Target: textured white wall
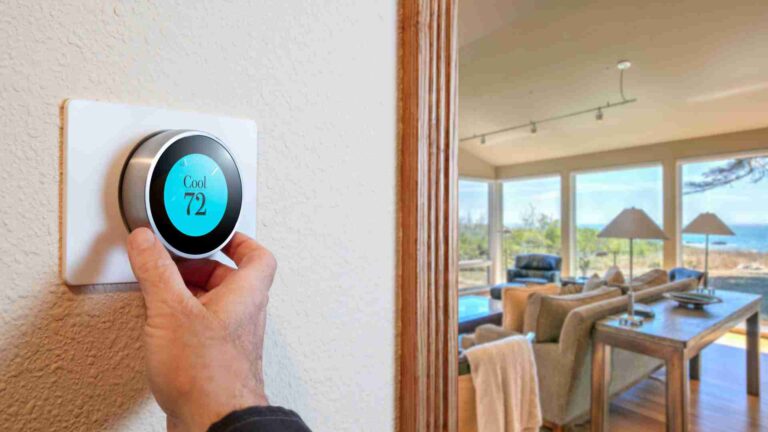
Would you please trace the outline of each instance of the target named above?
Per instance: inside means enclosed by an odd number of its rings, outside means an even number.
[[[394,416],[394,322],[396,114],[396,2],[364,1],[164,1],[160,2],[83,0],[20,1],[0,0],[0,189],[0,429],[32,431],[164,430],[164,419],[145,386],[141,340],[142,302],[134,286],[102,286],[71,290],[60,284],[59,170],[60,166],[59,105],[64,98],[75,97],[201,111],[256,119],[260,130],[259,239],[274,251],[280,264],[271,298],[265,362],[268,393],[273,402],[297,409],[316,431],[392,431]]]

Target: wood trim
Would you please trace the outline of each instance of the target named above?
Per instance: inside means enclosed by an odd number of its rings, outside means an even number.
[[[399,85],[398,114],[399,132],[398,237],[398,335],[397,429],[402,432],[456,431],[457,419],[457,210],[457,189],[458,185],[456,119],[457,56],[456,35],[456,0],[401,0],[399,6]]]

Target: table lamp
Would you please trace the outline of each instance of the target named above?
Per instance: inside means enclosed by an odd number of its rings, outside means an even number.
[[[709,278],[708,271],[709,236],[712,235],[732,236],[736,234],[717,216],[713,213],[705,212],[700,214],[685,227],[681,232],[688,234],[705,234],[705,257],[704,280],[704,289],[709,290],[708,282]],[[714,289],[712,289],[711,294],[714,295]]]
[[[620,324],[634,327],[638,327],[642,325],[643,321],[635,316],[634,312],[635,308],[635,294],[632,286],[633,272],[633,239],[647,239],[666,240],[668,238],[663,231],[643,210],[632,207],[625,209],[616,216],[597,236],[601,238],[618,238],[629,239],[629,247],[630,257],[629,264],[628,301],[628,311],[619,320]]]

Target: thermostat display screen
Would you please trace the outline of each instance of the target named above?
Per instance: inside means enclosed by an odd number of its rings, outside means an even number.
[[[228,239],[236,228],[239,218],[242,202],[242,182],[234,159],[227,149],[213,139],[203,136],[187,136],[172,143],[156,161],[150,182],[147,198],[149,202],[148,212],[154,227],[166,242],[182,253],[193,255],[205,253],[218,247]]]
[[[171,168],[166,179],[163,193],[165,209],[172,224],[181,232],[191,237],[198,237],[208,234],[219,224],[223,217],[227,208],[228,194],[227,182],[220,166],[208,156],[200,153],[192,153],[181,158]]]

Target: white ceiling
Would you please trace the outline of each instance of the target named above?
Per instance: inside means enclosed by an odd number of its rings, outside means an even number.
[[[459,0],[459,137],[465,137],[534,120],[566,113],[620,100],[616,62],[626,57],[634,66],[625,74],[625,95],[638,98],[636,103],[606,110],[604,120],[597,122],[593,113],[540,125],[535,136],[525,129],[488,138],[484,146],[477,140],[461,142],[461,147],[496,166],[757,128],[768,126],[768,1],[720,0],[644,1],[599,0],[589,1],[524,0]]]

